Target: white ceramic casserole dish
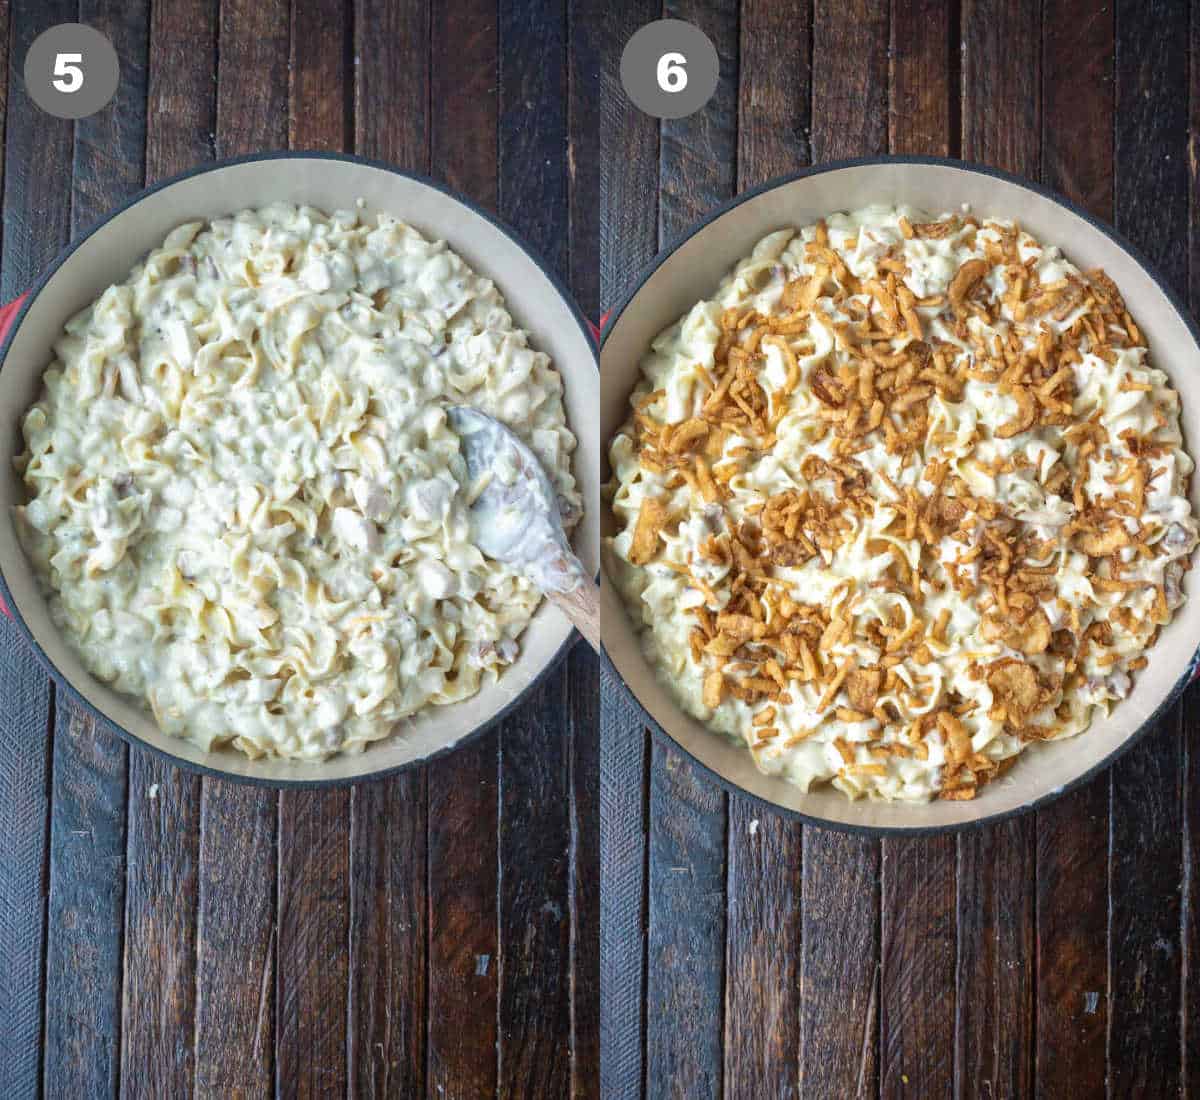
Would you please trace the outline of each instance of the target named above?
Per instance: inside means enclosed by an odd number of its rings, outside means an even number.
[[[1022,179],[984,167],[939,158],[889,157],[831,163],[768,183],[723,205],[677,244],[659,255],[606,322],[601,349],[601,426],[603,477],[609,479],[607,453],[611,439],[628,415],[628,399],[638,379],[639,364],[653,338],[702,299],[710,298],[723,276],[767,233],[787,226],[801,227],[828,215],[879,203],[911,205],[934,215],[968,206],[976,216],[1013,219],[1046,245],[1057,245],[1079,269],[1103,267],[1116,283],[1149,344],[1152,363],[1167,373],[1181,397],[1184,444],[1195,457],[1200,438],[1200,343],[1192,320],[1145,258],[1108,227],[1060,197]],[[1130,747],[1180,695],[1195,670],[1200,632],[1200,596],[1195,572],[1184,578],[1188,600],[1163,631],[1129,697],[1078,737],[1031,746],[1007,774],[984,788],[976,800],[915,803],[852,802],[828,785],[805,792],[782,779],[761,774],[745,748],[710,730],[682,711],[643,655],[632,622],[616,589],[602,572],[601,612],[605,659],[657,734],[669,739],[720,782],[813,823],[850,830],[898,832],[933,832],[992,821],[1036,807],[1087,780]],[[618,528],[606,500],[601,507],[602,536],[612,535]],[[1194,509],[1198,505],[1199,474],[1189,486]]]
[[[548,354],[563,378],[567,421],[579,441],[572,465],[585,503],[599,499],[599,440],[595,414],[599,390],[595,346],[585,321],[565,288],[533,251],[487,213],[433,181],[350,156],[314,153],[271,153],[210,164],[158,184],[123,205],[69,246],[23,300],[0,351],[0,452],[6,456],[0,475],[0,588],[17,624],[59,686],[129,741],[147,747],[184,766],[232,778],[275,785],[315,785],[356,781],[388,774],[445,752],[500,720],[555,665],[576,636],[562,613],[544,603],[522,636],[520,655],[497,682],[462,703],[426,709],[401,723],[396,734],[356,755],[336,755],[324,763],[304,764],[272,759],[251,760],[230,747],[209,753],[187,741],[163,734],[145,709],[93,678],[52,624],[46,602],[16,536],[11,507],[24,500],[24,489],[10,462],[22,449],[21,420],[40,390],[42,373],[53,359],[52,347],[67,320],[112,284],[123,281],[132,267],[182,222],[228,215],[281,200],[329,211],[351,208],[361,198],[369,211],[385,211],[413,225],[429,239],[443,238],[476,272],[495,280],[517,325],[529,331],[532,345]],[[590,572],[598,570],[598,517],[596,508],[587,505],[574,537],[575,549]]]

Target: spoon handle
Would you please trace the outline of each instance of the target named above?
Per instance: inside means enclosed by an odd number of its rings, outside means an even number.
[[[600,619],[598,598],[599,586],[590,578],[584,574],[571,590],[564,592],[547,592],[547,597],[562,610],[591,646],[598,652],[600,647]]]

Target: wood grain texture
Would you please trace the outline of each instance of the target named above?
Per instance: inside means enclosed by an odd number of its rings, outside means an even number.
[[[650,1097],[704,1098],[722,1096],[726,861],[727,796],[679,753],[654,737],[650,765],[649,885],[646,1010],[646,1080]]]
[[[740,12],[740,43],[738,73],[737,184],[739,191],[807,165],[811,161],[812,45],[812,5],[806,0],[743,0]]]
[[[1112,1095],[1173,1096],[1180,1090],[1183,1070],[1179,1027],[1166,1025],[1168,1011],[1175,1022],[1181,1002],[1181,903],[1179,880],[1182,869],[1184,817],[1181,783],[1183,759],[1180,709],[1175,707],[1157,729],[1118,762],[1112,770],[1110,894],[1109,1085]],[[1182,5],[1121,3],[1116,6],[1115,214],[1117,227],[1144,251],[1178,293],[1187,291],[1187,252],[1178,244],[1188,233],[1187,99],[1181,92],[1187,82],[1189,14]]]
[[[803,926],[801,964],[802,1012],[801,1016],[800,1095],[874,1096],[879,1088],[878,1030],[879,1024],[879,844],[845,834],[810,828],[804,830]]]
[[[347,1048],[347,994],[349,983],[349,857],[348,832],[350,791],[345,788],[282,791],[279,800],[278,835],[278,896],[276,982],[276,1083],[282,1095],[311,1098],[346,1094],[348,1085]]]
[[[955,6],[940,0],[893,0],[889,57],[888,144],[892,153],[947,156],[957,152],[959,135],[956,131],[959,114],[957,75],[958,26],[951,24]]]
[[[215,156],[216,83],[218,24],[217,6],[206,0],[175,0],[170,4],[152,4],[150,14],[150,44],[148,63],[147,142],[145,158],[145,179],[150,184]]]
[[[193,1041],[196,1032],[198,851],[199,820],[188,813],[198,804],[199,779],[175,768],[152,770],[141,766],[145,754],[137,750],[131,754],[128,840],[126,851],[124,963],[121,1033],[121,1095],[144,1096],[152,1083],[170,1095],[182,1095],[191,1088],[197,1070]]]
[[[1036,1079],[1039,1095],[1051,1097],[1075,1091],[1096,1096],[1105,1090],[1108,1005],[1108,885],[1109,777],[1105,775],[1038,812],[1036,823],[1037,921]],[[1070,0],[1046,0],[1042,16],[1042,62],[1048,72],[1079,72],[1079,79],[1043,81],[1041,161],[1043,181],[1107,221],[1112,218],[1114,90],[1112,76],[1114,18],[1111,8]]]
[[[813,44],[812,71],[815,75],[812,97],[812,158],[815,162],[887,152],[888,135],[888,74],[889,10],[887,0],[814,0],[812,35]]]
[[[955,1080],[956,1094],[995,1096],[1028,1096],[1033,1090],[1034,1050],[1033,1016],[1035,979],[1033,834],[1031,818],[1021,817],[995,826],[963,833],[958,839],[958,925]]]
[[[195,1089],[200,1096],[261,1096],[272,1090],[275,1082],[276,1009],[276,799],[268,792],[207,778],[203,782],[201,821],[189,834],[199,833],[199,913],[196,937],[195,1014]]]
[[[94,721],[72,705],[63,705],[56,711],[47,921],[45,1044],[43,1087],[45,1095],[105,1096],[117,1094],[120,1059],[122,944],[125,880],[126,749],[112,730],[98,730]]]
[[[427,960],[426,769],[416,769],[394,779],[357,786],[352,790],[349,841],[351,879],[349,941],[349,1006],[347,1058],[350,1096],[415,1098],[425,1096],[425,1048],[427,1001]]]
[[[430,69],[430,0],[357,0],[353,5],[354,79],[353,89],[354,149],[364,156],[385,159],[400,167],[423,172],[428,170],[432,129],[431,110],[437,99],[433,92],[438,74]],[[474,73],[469,52],[455,55],[455,65],[462,62],[462,80],[471,81]],[[446,25],[463,5],[439,5],[438,26]]]
[[[800,1096],[801,945],[802,931],[803,847],[801,826],[745,798],[729,796],[727,893],[728,897],[724,1042],[724,1095],[730,1099],[768,1097],[791,1100]]]
[[[50,682],[17,629],[7,617],[0,617],[0,682],[6,685],[6,706],[0,713],[0,745],[6,765],[0,772],[0,835],[5,839],[0,851],[0,954],[5,966],[0,984],[0,1032],[7,1056],[0,1058],[0,1096],[37,1096],[42,1074],[44,991],[45,880],[43,870],[47,856],[52,702]],[[10,272],[7,250],[3,265],[6,275],[15,280],[22,272]]]
[[[1181,998],[1182,1088],[1184,1096],[1195,1096],[1200,1088],[1200,738],[1196,735],[1200,722],[1200,691],[1193,685],[1185,695],[1183,703],[1183,772],[1182,779],[1184,810],[1181,943]]]
[[[599,848],[599,668],[595,655],[579,643],[569,658],[567,688],[572,712],[570,718],[571,858],[571,1097],[575,1100],[600,1100],[600,1004],[599,917],[601,888]]]
[[[311,149],[327,151],[348,151],[354,132],[354,82],[349,71],[353,58],[353,26],[342,0],[293,0],[289,66],[291,110],[289,114],[288,144],[293,149]]]
[[[600,141],[604,153],[600,168],[600,198],[603,214],[600,224],[600,295],[604,310],[615,307],[632,287],[640,270],[654,255],[658,246],[659,123],[634,107],[621,86],[619,72],[621,52],[635,30],[660,16],[661,6],[654,0],[630,0],[614,7],[599,0],[586,0],[586,9],[603,29],[600,89]]]

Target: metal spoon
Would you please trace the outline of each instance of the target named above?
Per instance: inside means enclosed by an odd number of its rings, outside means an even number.
[[[597,652],[600,644],[598,588],[571,549],[564,532],[555,493],[547,475],[531,450],[501,423],[474,408],[455,406],[447,408],[449,424],[458,435],[472,486],[482,485],[469,511],[472,539],[482,554],[520,570],[562,610]]]

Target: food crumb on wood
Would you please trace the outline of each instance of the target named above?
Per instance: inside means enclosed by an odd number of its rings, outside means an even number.
[[[481,954],[476,956],[476,967],[475,972],[476,976],[486,976],[490,962],[490,954]]]
[[[1094,991],[1090,991],[1084,993],[1084,1010],[1086,1014],[1094,1014],[1097,1010],[1099,993]]]
[[[156,800],[159,792],[159,786],[156,782],[148,788],[147,795],[150,800]]]
[[[748,830],[750,836],[755,836],[758,830],[759,824],[759,819],[754,819],[749,822]]]

